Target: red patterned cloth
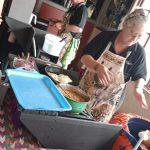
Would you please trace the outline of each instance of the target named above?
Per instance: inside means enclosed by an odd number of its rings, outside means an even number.
[[[111,124],[117,124],[122,125],[122,128],[128,132],[129,132],[128,125],[127,127],[128,121],[132,118],[138,118],[148,121],[150,121],[150,120],[147,119],[143,117],[133,113],[118,113],[114,115],[110,121]]]
[[[34,150],[32,149],[40,150],[41,145],[32,135],[24,126],[21,126],[21,128],[16,128],[13,123],[12,118],[13,113],[14,109],[12,102],[14,97],[10,95],[9,95],[5,98],[4,103],[1,107],[0,114],[0,150],[13,150],[30,149]]]
[[[122,125],[122,128],[129,133],[130,133],[128,126],[128,121],[132,118],[139,118],[150,122],[150,120],[147,119],[143,117],[136,114],[130,113],[118,113],[114,115],[110,121],[111,124],[117,124]],[[141,145],[141,149],[144,150],[148,150],[142,143]]]

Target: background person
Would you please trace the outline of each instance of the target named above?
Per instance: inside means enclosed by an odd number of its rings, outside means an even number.
[[[66,69],[67,69],[68,66],[74,58],[76,54],[76,52],[78,48],[80,43],[80,39],[82,34],[83,29],[87,20],[88,16],[87,8],[85,4],[85,0],[71,0],[72,2],[72,6],[67,12],[64,17],[64,18],[63,22],[58,22],[53,25],[59,30],[59,36],[60,34],[62,38],[65,38],[66,36],[66,44],[62,51],[61,50],[60,56],[58,60],[58,62],[61,62],[63,68]]]

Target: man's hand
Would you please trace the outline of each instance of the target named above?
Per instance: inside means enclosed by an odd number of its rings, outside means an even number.
[[[135,93],[134,94],[137,100],[141,105],[142,108],[147,109],[148,109],[148,105],[143,92],[143,89],[139,87],[138,87],[136,88],[135,89]]]
[[[99,78],[100,83],[105,86],[107,86],[112,82],[114,82],[114,75],[111,71],[110,72],[108,68],[103,65],[99,64],[98,65],[95,69],[96,69],[96,72]]]

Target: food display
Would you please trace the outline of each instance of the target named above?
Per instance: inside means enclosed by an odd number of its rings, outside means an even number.
[[[84,95],[78,91],[74,91],[76,90],[71,88],[65,89],[59,88],[62,93],[65,97],[69,98],[78,102],[87,102],[88,101],[88,97]]]
[[[55,84],[68,84],[75,85],[75,86],[79,85],[79,83],[80,77],[78,73],[72,70],[66,70],[57,66],[50,65],[52,66],[46,66],[45,69],[45,73],[52,79]]]
[[[78,87],[79,86],[75,86],[68,84],[61,84],[57,85],[62,94],[65,96],[69,103],[72,107],[72,108],[71,112],[76,113],[82,113],[86,108],[90,101],[90,99],[85,92]]]
[[[48,72],[48,75],[54,79],[56,81],[60,83],[69,83],[73,81],[66,75],[60,74],[58,75],[54,73]]]
[[[58,86],[59,89],[65,97],[66,97],[77,102],[88,102],[89,100],[88,96],[81,90],[80,89],[70,85],[71,86],[65,86],[67,87],[62,86]]]

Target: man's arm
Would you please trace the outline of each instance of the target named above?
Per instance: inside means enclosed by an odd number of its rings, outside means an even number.
[[[65,30],[69,32],[80,33],[82,33],[83,29],[79,27],[80,26],[66,24],[66,26]]]
[[[78,33],[82,33],[83,29],[75,25],[64,24],[63,22],[58,22],[53,25],[59,30],[64,30],[70,32]]]
[[[110,72],[108,68],[101,64],[96,61],[92,56],[88,55],[84,55],[83,57],[82,55],[81,62],[92,72],[97,73],[98,77],[99,77],[99,81],[102,85],[107,86],[112,82],[113,82],[114,78],[114,76],[112,72]]]

